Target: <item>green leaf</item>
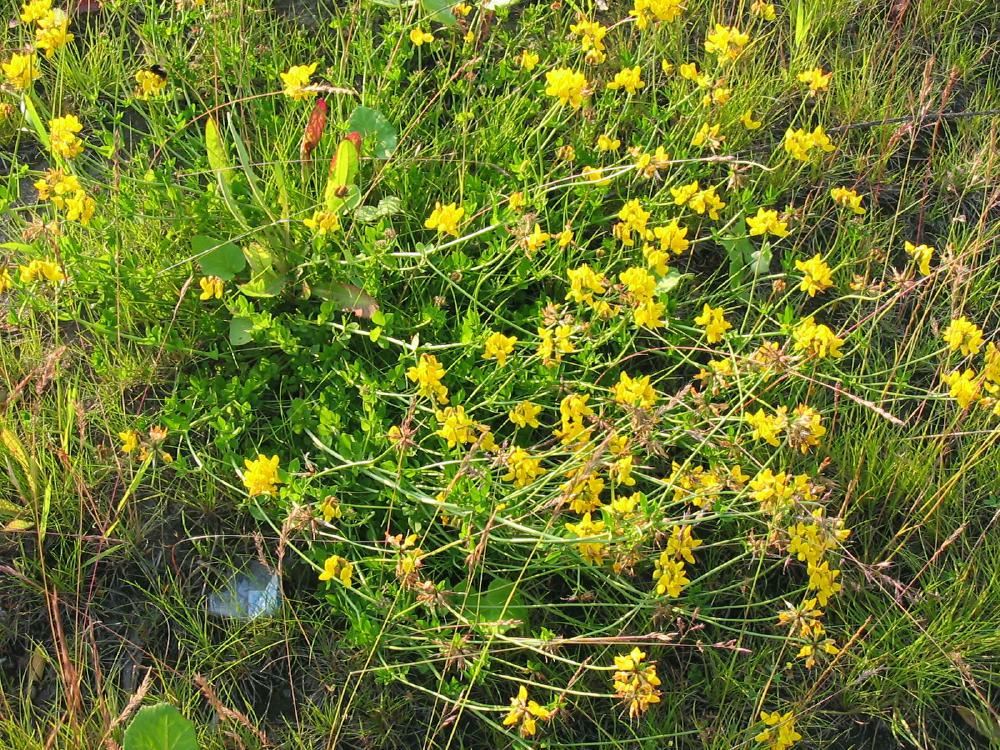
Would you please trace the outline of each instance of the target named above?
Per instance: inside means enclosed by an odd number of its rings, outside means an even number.
[[[207,276],[216,276],[228,282],[247,267],[243,252],[238,246],[231,242],[222,241],[206,236],[199,235],[192,238],[191,243],[192,250],[198,258],[203,274]]]
[[[469,591],[462,613],[472,622],[498,632],[504,632],[517,626],[513,621],[518,621],[523,624],[528,622],[528,609],[516,588],[516,582],[503,578],[495,578],[485,592]],[[505,623],[498,626],[499,621]]]
[[[437,22],[449,27],[453,27],[457,25],[457,20],[451,10],[452,3],[447,0],[421,0],[421,5],[430,20]]]
[[[359,152],[357,142],[352,138],[346,138],[339,144],[335,157],[332,161],[324,194],[325,210],[336,213],[342,209],[347,201],[357,176],[359,167]]]
[[[395,128],[383,114],[378,110],[359,105],[350,118],[349,129],[360,133],[365,140],[373,144],[373,154],[376,158],[383,159],[389,158],[397,145],[398,136]],[[445,9],[449,6],[445,4]]]
[[[205,143],[209,163],[216,177],[218,186],[227,207],[233,215],[244,227],[249,227],[246,220],[232,193],[232,166],[227,147],[221,136],[218,126],[213,118],[209,117],[206,121],[205,132]]]
[[[144,707],[138,711],[124,735],[124,750],[198,750],[198,743],[194,726],[189,720],[182,716],[176,708],[166,703],[162,703]]]
[[[985,711],[977,711],[961,706],[956,706],[955,710],[966,724],[988,739],[995,745],[1000,743],[1000,722]]]
[[[285,276],[276,272],[274,268],[272,255],[266,246],[258,242],[252,242],[245,247],[243,252],[250,266],[251,272],[251,279],[239,287],[243,294],[250,297],[266,298],[275,296],[280,293],[286,280]]]
[[[229,340],[232,346],[241,346],[251,342],[252,338],[251,332],[253,325],[250,319],[242,317],[236,317],[230,320]]]
[[[360,222],[369,224],[374,223],[379,219],[385,217],[401,213],[401,202],[399,198],[394,196],[388,196],[381,199],[377,206],[360,206],[355,213],[355,220]]]

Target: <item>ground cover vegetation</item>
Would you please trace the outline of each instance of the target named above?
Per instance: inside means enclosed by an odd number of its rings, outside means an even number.
[[[140,705],[169,703],[192,723],[202,748],[888,748],[988,747],[1000,741],[1000,351],[999,10],[988,0],[518,2],[370,1],[323,3],[7,0],[0,57],[0,206],[0,739],[5,748],[116,748]],[[250,564],[281,581],[259,611],[221,616],[207,604]]]

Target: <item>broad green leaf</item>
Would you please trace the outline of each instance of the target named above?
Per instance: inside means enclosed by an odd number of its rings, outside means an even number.
[[[375,222],[381,218],[397,214],[401,212],[401,202],[399,198],[394,196],[387,196],[379,201],[378,206],[359,206],[355,213],[355,220],[360,222],[369,224]]]
[[[513,621],[518,621],[523,624],[528,622],[528,609],[516,588],[516,583],[505,578],[495,578],[485,592],[469,591],[462,613],[472,622],[499,632],[504,632],[518,626]],[[461,585],[457,590],[463,590]],[[500,621],[505,624],[497,625]]]
[[[263,244],[258,242],[248,243],[243,252],[251,268],[251,279],[239,287],[243,294],[250,297],[266,298],[275,296],[280,293],[286,281],[286,277],[274,270],[273,257],[269,249]]]
[[[124,750],[198,750],[198,743],[194,726],[191,721],[182,716],[176,708],[166,703],[161,703],[156,705],[144,707],[138,711],[125,733],[123,742]]]
[[[206,119],[205,134],[206,149],[209,163],[220,182],[228,187],[231,183],[231,171],[232,167],[227,149],[214,118],[210,117]]]
[[[421,5],[430,20],[452,28],[457,25],[457,20],[451,10],[452,3],[447,0],[421,0]]]
[[[253,324],[250,319],[242,317],[236,317],[230,320],[229,337],[230,343],[234,346],[242,346],[252,341],[251,331]]]
[[[356,317],[370,319],[379,308],[378,302],[371,296],[358,287],[350,284],[333,283],[328,285],[320,285],[312,288],[312,293],[319,298],[331,301],[344,311],[352,312]]]
[[[357,176],[359,164],[359,150],[355,138],[345,138],[339,145],[335,156],[331,164],[326,187],[324,193],[324,205],[326,210],[332,212],[339,212],[345,205]]]
[[[207,276],[217,276],[225,281],[229,281],[246,268],[246,261],[242,250],[232,242],[221,241],[210,237],[199,235],[191,239],[192,250],[198,258],[203,274]]]
[[[358,132],[363,136],[364,140],[373,144],[373,154],[376,158],[383,159],[389,158],[397,145],[398,136],[395,128],[383,114],[378,110],[362,106],[355,109],[350,119],[349,130]]]
[[[233,215],[244,227],[248,226],[247,222],[232,193],[232,166],[228,151],[214,118],[209,117],[206,121],[205,132],[206,151],[210,165],[216,177],[217,183],[224,202]]]

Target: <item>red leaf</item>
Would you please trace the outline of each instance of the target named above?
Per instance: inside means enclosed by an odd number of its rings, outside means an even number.
[[[316,148],[322,136],[327,120],[327,105],[324,99],[318,99],[315,105],[304,130],[303,137],[300,149],[300,158],[304,161],[309,161],[311,156],[312,151]]]
[[[362,148],[362,137],[361,133],[356,131],[352,131],[346,135],[346,139],[350,141],[355,145],[360,155]]]

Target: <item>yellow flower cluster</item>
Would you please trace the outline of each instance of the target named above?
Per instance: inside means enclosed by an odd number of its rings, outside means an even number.
[[[701,189],[698,180],[669,190],[676,206],[686,206],[699,215],[707,214],[713,220],[719,220],[720,216],[719,211],[727,206],[718,195],[714,186]]]
[[[809,356],[821,359],[829,357],[834,358],[841,356],[840,348],[844,342],[830,328],[823,324],[817,324],[813,316],[809,316],[801,321],[792,331],[792,336],[795,350],[805,353]]]
[[[579,523],[566,523],[565,528],[578,539],[585,540],[578,543],[577,548],[581,556],[588,564],[601,565],[607,554],[606,543],[599,538],[606,535],[606,525],[603,520],[593,521],[591,512],[586,512]]]
[[[579,109],[588,94],[588,81],[582,73],[574,71],[568,68],[558,68],[546,73],[546,83],[545,94],[557,98],[561,104],[570,106],[574,109]]]
[[[811,161],[816,152],[824,153],[833,152],[835,148],[825,131],[822,125],[817,125],[811,132],[801,129],[788,128],[785,134],[783,144],[786,151],[795,159],[806,162]]]
[[[795,260],[795,268],[803,273],[804,277],[800,284],[799,289],[807,293],[810,297],[814,297],[817,293],[821,293],[833,286],[832,271],[819,253],[805,261]]]
[[[711,54],[716,54],[719,65],[736,60],[743,52],[750,39],[748,34],[740,32],[738,28],[716,23],[714,29],[707,35],[704,45],[705,50]]]
[[[683,9],[682,0],[635,0],[631,13],[636,19],[635,24],[638,29],[645,30],[653,23],[662,22],[668,23],[678,19]]]
[[[706,339],[707,343],[712,344],[720,342],[727,331],[732,328],[732,324],[725,320],[723,308],[712,308],[709,304],[705,303],[701,314],[694,319],[695,324],[702,327],[705,331]]]
[[[83,152],[83,143],[76,134],[82,130],[82,124],[74,114],[55,118],[49,120],[49,138],[52,152],[58,156],[68,159],[74,158]]]
[[[425,221],[425,228],[435,230],[440,234],[448,234],[459,237],[459,225],[466,210],[455,203],[443,204],[436,202],[434,210]]]
[[[652,705],[660,702],[661,694],[659,688],[661,681],[658,676],[653,662],[645,662],[646,654],[638,648],[633,648],[628,655],[614,657],[615,672],[613,676],[613,686],[616,696],[622,700],[628,708],[630,718],[636,719]]]
[[[861,205],[863,197],[852,189],[840,187],[830,189],[830,195],[835,203],[848,209],[858,215],[863,215],[867,210]]]
[[[599,64],[606,60],[606,48],[603,41],[607,33],[608,29],[596,21],[581,20],[570,26],[570,33],[580,37],[581,48],[585,53],[585,58],[588,63]]]
[[[510,699],[510,710],[503,721],[503,726],[517,726],[521,737],[533,736],[536,732],[536,724],[537,720],[547,721],[551,718],[552,712],[533,700],[529,700],[526,686],[520,685],[517,696]]]
[[[37,57],[33,54],[27,53],[14,53],[8,61],[2,64],[2,71],[7,81],[18,91],[24,91],[31,87],[32,83],[39,78],[41,74],[39,70]]]
[[[761,719],[767,727],[755,737],[755,741],[767,745],[768,750],[787,750],[803,737],[795,729],[795,718],[792,712],[786,712],[782,714],[777,711],[773,712],[761,711]]]
[[[305,65],[293,65],[286,71],[279,74],[284,87],[283,94],[296,101],[310,99],[316,96],[316,91],[307,90],[312,76],[318,67],[318,62]]]
[[[352,579],[354,567],[351,563],[344,558],[337,555],[332,555],[325,560],[323,568],[319,575],[319,581],[325,581],[336,580],[344,586],[350,588],[352,584]]]
[[[418,394],[422,397],[437,401],[445,405],[448,401],[448,389],[440,381],[447,372],[434,355],[422,354],[416,365],[409,368],[406,373],[407,378],[418,385]]]
[[[623,89],[628,93],[634,95],[646,85],[642,79],[640,66],[635,66],[630,68],[627,67],[616,73],[612,81],[607,84],[607,90],[613,90]]]
[[[930,261],[934,254],[934,247],[924,244],[915,245],[907,240],[904,244],[904,251],[917,263],[920,273],[925,276],[930,274]]]
[[[251,497],[263,494],[274,494],[280,481],[278,474],[279,470],[279,457],[275,455],[269,458],[260,453],[256,459],[244,459],[245,470],[243,477],[243,481],[248,493]]]
[[[25,265],[21,266],[19,270],[20,279],[22,283],[29,283],[43,279],[52,284],[57,284],[65,280],[65,275],[57,262],[51,261],[34,259],[30,261]]]
[[[94,200],[86,194],[76,176],[65,172],[60,169],[49,169],[42,178],[35,182],[34,186],[38,193],[39,200],[48,200],[59,210],[65,212],[67,221],[78,221],[83,225],[88,225],[95,212],[96,204]]]

